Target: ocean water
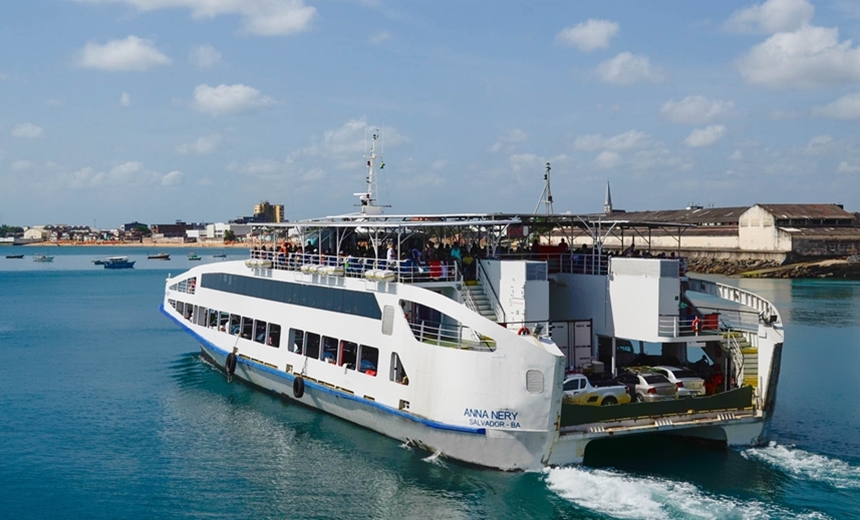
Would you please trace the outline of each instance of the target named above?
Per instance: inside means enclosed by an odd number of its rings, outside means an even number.
[[[30,248],[0,249],[0,360],[0,518],[616,518],[679,519],[860,518],[860,283],[824,281],[734,280],[778,304],[786,324],[786,340],[777,408],[767,447],[719,449],[653,437],[601,444],[589,451],[585,465],[527,473],[506,473],[468,467],[422,452],[340,420],[233,382],[201,361],[197,344],[158,312],[166,276],[190,267],[184,250],[170,250],[174,259],[168,262],[147,261],[141,249],[52,248],[53,264],[1,258],[10,251],[32,254],[43,252]],[[128,255],[139,262],[134,270],[106,271],[89,261],[107,255]],[[215,261],[210,250],[198,250],[204,261]]]

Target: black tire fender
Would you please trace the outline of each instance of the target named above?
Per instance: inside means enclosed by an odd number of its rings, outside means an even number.
[[[299,377],[295,377],[293,384],[293,394],[296,399],[302,398],[305,388],[305,384],[303,378]]]

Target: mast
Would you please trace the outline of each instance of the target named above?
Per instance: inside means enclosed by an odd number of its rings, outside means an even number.
[[[551,216],[554,212],[553,207],[553,199],[551,194],[550,177],[550,172],[551,170],[550,163],[546,163],[546,172],[544,176],[545,185],[539,201],[533,213],[537,214],[541,204],[545,204],[546,208],[546,214]]]
[[[364,155],[367,160],[366,192],[354,193],[359,199],[360,213],[367,215],[377,215],[383,213],[383,206],[377,205],[376,194],[378,190],[376,167],[376,163],[378,156],[376,153],[376,142],[378,138],[378,133],[373,133],[371,147],[369,154]],[[382,162],[380,168],[384,167],[384,162]]]

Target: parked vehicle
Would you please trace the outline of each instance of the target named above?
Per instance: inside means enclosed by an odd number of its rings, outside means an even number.
[[[672,366],[655,366],[650,368],[655,372],[663,375],[672,383],[676,385],[678,397],[692,397],[703,396],[706,392],[704,380],[696,375],[692,370],[685,368],[680,368]]]
[[[600,386],[601,387],[593,386],[589,380],[582,374],[571,374],[563,382],[564,401],[569,404],[593,405],[605,406],[609,405],[629,403],[631,399],[626,387],[622,385]]]
[[[627,371],[618,375],[616,382],[627,387],[634,401],[639,402],[655,402],[665,400],[675,399],[677,390],[676,386],[672,383],[663,375],[653,372],[635,372]]]

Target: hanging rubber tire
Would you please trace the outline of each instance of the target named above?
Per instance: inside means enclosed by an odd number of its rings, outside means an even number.
[[[295,398],[298,399],[302,398],[305,388],[304,380],[300,377],[295,377],[293,384],[293,393]]]

